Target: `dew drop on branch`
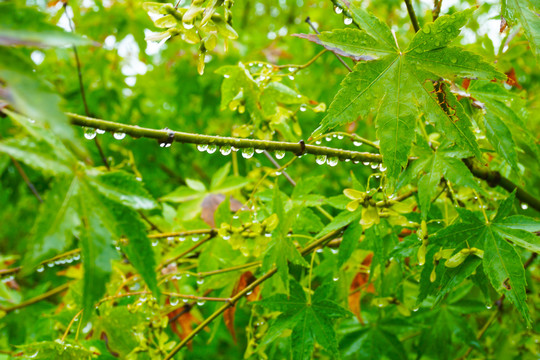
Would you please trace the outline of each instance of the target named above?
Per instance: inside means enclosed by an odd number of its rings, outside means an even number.
[[[231,146],[226,145],[221,147],[220,148],[220,153],[225,156],[229,155],[231,152],[232,151]]]
[[[125,138],[126,136],[126,134],[121,132],[115,132],[114,131],[113,136],[116,140],[121,140]]]
[[[97,135],[96,130],[92,128],[85,128],[84,133],[84,137],[89,140],[90,140],[94,139]]]
[[[97,129],[95,130],[97,134],[104,134],[106,131],[102,129]]]
[[[359,141],[353,141],[353,145],[358,147],[362,145],[363,143]]]
[[[329,157],[327,160],[327,164],[332,167],[336,166],[337,165],[339,161],[337,157]]]
[[[254,149],[252,148],[244,148],[242,152],[242,157],[247,159],[251,158],[254,154]]]
[[[277,160],[278,159],[283,159],[285,157],[285,153],[286,154],[284,150],[276,150],[274,154]]]
[[[217,150],[217,146],[212,144],[208,145],[206,151],[208,152],[206,153],[212,154],[216,152]]]
[[[175,306],[179,303],[179,299],[176,297],[173,296],[169,298],[169,302],[171,306]]]
[[[206,303],[205,302],[204,300],[201,300],[197,301],[197,303],[198,306],[202,306]]]
[[[255,149],[255,153],[260,154],[264,152],[264,150],[262,149]]]
[[[352,24],[353,20],[352,18],[346,17],[344,19],[344,23],[345,25],[349,25]]]
[[[299,109],[301,112],[305,112],[307,109],[306,105],[302,104]]]
[[[198,143],[197,148],[200,152],[203,152],[207,150],[208,146],[208,144],[199,144]]]
[[[41,273],[42,272],[46,269],[43,267],[45,266],[41,265],[37,268],[37,272]]]
[[[185,29],[189,30],[193,28],[194,26],[194,24],[192,23],[187,23],[183,22],[183,25]]]
[[[318,165],[322,165],[326,162],[327,156],[325,155],[317,155],[315,160]]]
[[[336,14],[340,14],[344,11],[343,10],[342,8],[338,6],[334,6],[334,11]]]
[[[522,210],[527,210],[528,208],[528,204],[524,203],[520,203],[522,204],[520,205]]]

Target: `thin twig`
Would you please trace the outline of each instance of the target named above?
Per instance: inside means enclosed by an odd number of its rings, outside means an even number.
[[[277,169],[281,168],[281,166],[267,150],[266,151],[265,149],[264,154],[268,159]],[[284,177],[287,179],[292,186],[296,186],[296,183],[284,169],[282,172]]]
[[[435,21],[438,17],[440,13],[443,0],[434,0],[434,6],[432,12],[432,20]]]
[[[43,203],[43,199],[41,197],[39,193],[31,181],[26,174],[24,170],[16,159],[11,156],[9,156],[15,167],[23,179],[30,190],[40,203]]]
[[[219,308],[212,314],[202,322],[178,344],[172,349],[170,353],[165,356],[164,360],[172,359],[177,352],[181,349],[209,324],[226,310],[237,302],[243,297],[254,290],[258,286],[265,281],[273,276],[277,272],[277,268],[273,267],[272,269],[245,288],[233,297],[225,304]],[[300,252],[302,256],[306,255],[318,248],[323,246],[342,231],[342,229],[340,229],[330,233],[308,245],[305,249]]]
[[[72,47],[76,63],[77,72],[80,91],[86,115],[90,117],[90,113],[85,94],[84,86],[81,68],[80,60],[78,54],[77,48],[74,44]],[[94,142],[97,148],[103,163],[108,170],[110,170],[110,166],[108,162],[101,146],[99,142],[97,137],[95,137]],[[71,18],[68,14],[67,9],[68,4],[67,1],[64,4],[64,13],[67,19],[72,33],[75,33],[74,26],[73,22]]]
[[[347,68],[349,72],[352,72],[352,70],[348,64],[344,61],[342,57],[334,52],[332,52],[341,63]],[[313,24],[310,19],[310,17],[306,17],[305,21],[313,30],[316,34],[320,35],[320,33],[316,27]]]
[[[252,148],[271,151],[282,150],[296,154],[303,149],[307,154],[318,155],[324,155],[342,160],[350,159],[354,162],[362,162],[381,163],[383,157],[379,154],[339,149],[309,144],[303,146],[298,143],[215,136],[181,132],[175,131],[174,135],[177,142],[199,144],[213,144],[217,146],[233,146],[238,149],[245,148]],[[73,125],[97,128],[113,132],[123,132],[137,138],[143,137],[165,141],[169,138],[169,131],[152,129],[91,118],[76,114],[67,113]],[[516,190],[516,197],[536,210],[540,212],[540,200],[499,173],[488,168],[479,166],[471,161],[465,161],[474,176],[487,181],[490,186],[500,186],[510,192]],[[416,158],[409,158],[410,162]]]
[[[0,307],[0,311],[1,310],[7,313],[29,306],[46,299],[64,291],[73,283],[69,282],[50,290],[46,293],[42,294],[13,306],[9,307]]]
[[[404,0],[406,5],[409,16],[415,32],[417,32],[421,29],[420,28],[414,9],[411,0]]]

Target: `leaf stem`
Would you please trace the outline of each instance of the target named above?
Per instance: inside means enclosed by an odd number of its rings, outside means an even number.
[[[409,17],[413,26],[415,32],[417,32],[421,29],[420,28],[414,9],[411,0],[404,0],[404,1],[406,5]]]
[[[39,193],[31,181],[28,177],[24,170],[16,159],[11,156],[9,156],[15,167],[18,172],[21,176],[28,187],[39,202],[39,203],[43,203],[43,199],[41,197]]]

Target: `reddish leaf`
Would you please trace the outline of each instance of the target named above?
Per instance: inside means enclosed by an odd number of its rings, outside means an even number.
[[[211,194],[205,197],[201,205],[202,209],[201,215],[201,219],[211,227],[215,227],[214,214],[219,205],[225,200],[225,195],[221,194]],[[231,197],[230,202],[230,210],[234,212],[238,211],[244,205],[237,200]]]
[[[509,85],[514,86],[520,89],[522,89],[522,87],[518,82],[514,67],[511,70],[505,73],[506,76],[507,74],[507,79],[506,83]]]
[[[191,333],[193,329],[191,324],[199,324],[196,318],[190,312],[192,306],[185,305],[167,314],[169,319],[172,331],[181,339],[187,338],[187,335]],[[191,341],[188,345],[191,349]]]
[[[252,283],[256,279],[249,270],[241,275],[232,292],[230,297],[234,296],[243,290]],[[232,336],[235,343],[236,343],[236,335],[234,327],[234,320],[235,316],[236,304],[227,309],[224,313],[224,322]],[[248,301],[252,301],[257,299],[260,291],[259,287],[256,287],[251,294],[246,297]]]
[[[372,283],[368,284],[366,288],[364,284],[367,284],[369,278],[369,274],[364,272],[359,272],[355,277],[352,282],[350,288],[350,294],[348,298],[349,307],[352,313],[354,313],[360,323],[364,323],[361,314],[361,307],[360,302],[362,293],[367,292],[374,293],[375,290]],[[361,264],[366,267],[371,265],[373,254],[369,253]]]

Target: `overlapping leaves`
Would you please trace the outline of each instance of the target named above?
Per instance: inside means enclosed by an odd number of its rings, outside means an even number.
[[[359,8],[350,8],[350,14],[360,30],[352,29],[324,32],[316,38],[307,37],[331,50],[355,58],[375,58],[376,60],[358,63],[352,72],[343,80],[341,89],[335,97],[315,136],[335,127],[375,113],[377,122],[377,136],[380,141],[380,149],[392,184],[406,164],[413,140],[416,123],[421,114],[452,142],[480,157],[478,146],[470,128],[471,122],[462,107],[451,93],[434,87],[432,81],[437,81],[441,78],[470,77],[485,79],[505,79],[504,75],[497,71],[480,57],[461,48],[449,46],[473,12],[474,8],[439,18],[433,23],[428,23],[415,36],[404,51],[400,48],[388,27],[372,15]],[[439,97],[444,97],[444,106],[441,105]]]
[[[430,238],[430,242],[433,246],[426,256],[426,264],[422,273],[419,302],[431,292],[435,292],[441,285],[443,293],[438,296],[442,297],[456,285],[473,273],[480,262],[468,258],[456,269],[447,270],[441,261],[436,270],[436,281],[430,281],[430,274],[436,265],[433,260],[436,252],[443,248],[455,248],[456,252],[465,247],[475,247],[484,250],[482,266],[494,289],[502,295],[506,296],[516,307],[526,321],[530,326],[531,320],[526,301],[526,286],[525,271],[520,257],[515,248],[508,241],[533,252],[540,252],[540,242],[535,232],[540,231],[540,222],[531,218],[519,215],[510,216],[515,198],[514,193],[505,200],[501,202],[498,210],[494,217],[488,221],[484,221],[468,210],[460,210],[461,221],[440,231]]]

